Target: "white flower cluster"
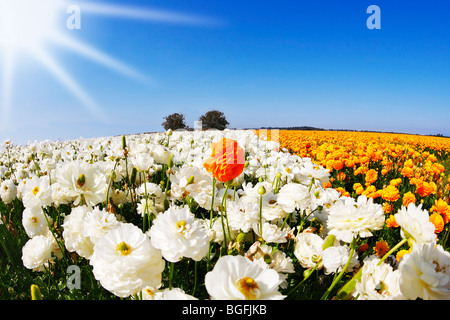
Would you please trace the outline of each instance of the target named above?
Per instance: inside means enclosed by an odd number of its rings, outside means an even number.
[[[22,252],[24,266],[35,271],[45,271],[62,258],[61,247],[89,261],[93,268],[93,274],[103,287],[119,297],[127,297],[138,294],[147,299],[194,299],[179,288],[162,288],[162,274],[168,264],[175,264],[183,259],[211,262],[212,268],[203,279],[210,299],[282,299],[286,297],[279,291],[288,286],[287,277],[295,272],[295,263],[308,270],[324,270],[325,275],[362,270],[352,294],[359,299],[450,299],[450,254],[435,244],[436,236],[421,208],[411,205],[397,213],[396,218],[402,229],[402,236],[412,241],[414,250],[403,259],[396,269],[373,256],[360,261],[353,246],[355,240],[370,237],[384,226],[385,218],[382,207],[364,196],[355,199],[341,196],[335,189],[322,187],[329,179],[329,171],[310,161],[280,150],[277,143],[263,140],[251,131],[241,130],[172,132],[65,141],[47,141],[30,143],[25,146],[12,146],[10,141],[2,147],[0,155],[0,198],[5,205],[20,200],[24,207],[22,224],[29,238]],[[218,182],[202,165],[210,155],[210,145],[224,137],[236,140],[246,153],[244,173],[228,183]],[[215,246],[224,246],[227,253],[233,251],[239,254],[215,256],[210,250]],[[283,251],[291,243],[296,262]],[[322,229],[305,228],[314,221],[319,222]],[[62,231],[59,235],[51,227],[58,221]],[[241,245],[244,241],[252,245],[243,253]]]

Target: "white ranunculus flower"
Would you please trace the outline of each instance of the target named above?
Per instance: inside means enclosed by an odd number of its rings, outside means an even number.
[[[154,163],[154,159],[147,153],[139,153],[134,157],[133,162],[134,166],[137,170],[139,172],[144,172],[148,171],[152,167]]]
[[[288,183],[281,187],[278,194],[277,201],[280,206],[289,214],[295,210],[305,210],[311,206],[311,195],[308,191],[308,187],[301,184],[295,183]]]
[[[164,258],[171,262],[178,262],[184,257],[191,258],[198,261],[205,257],[209,248],[209,238],[207,230],[200,219],[195,218],[193,214],[189,211],[189,206],[180,208],[176,207],[171,207],[165,212],[158,215],[148,233],[154,247],[160,249]]]
[[[228,217],[228,222],[231,229],[238,230],[242,230],[242,232],[248,232],[258,225],[259,221],[259,202],[251,202],[243,200],[246,197],[242,197],[237,200],[233,201],[227,201],[226,214]],[[224,217],[224,221],[226,220]]]
[[[327,226],[329,233],[335,235],[337,239],[350,243],[354,237],[358,235],[363,238],[372,236],[372,231],[382,229],[385,222],[385,216],[381,205],[373,203],[373,198],[368,199],[366,196],[359,196],[356,202],[353,198],[344,197],[343,200],[337,202],[330,208],[327,222]]]
[[[205,170],[201,168],[190,166],[184,166],[176,171],[170,176],[171,186],[171,196],[182,201],[188,196],[194,199],[198,203],[200,207],[207,209],[211,209],[212,195],[212,184],[213,180],[211,175]],[[217,193],[217,188],[215,188],[215,192]]]
[[[301,160],[301,165],[295,175],[295,179],[304,184],[309,185],[313,177],[316,180],[320,181],[321,184],[329,182],[330,170],[316,164],[312,162],[310,158],[305,158]]]
[[[153,197],[157,198],[161,197],[162,193],[162,190],[160,186],[154,183],[148,182],[144,183],[146,184],[142,183],[136,191],[137,195],[144,197],[145,197],[146,194],[148,197]]]
[[[48,224],[52,225],[53,221],[51,217],[45,217],[41,207],[34,206],[34,207],[25,208],[23,212],[22,220],[22,224],[28,236],[32,238],[38,235],[44,235],[44,236],[48,233],[49,229]]]
[[[168,288],[161,290],[155,290],[154,288],[148,287],[143,290],[142,291],[142,299],[145,300],[197,300],[199,299],[195,297],[186,293],[185,292],[185,291],[180,288],[174,288],[170,289]]]
[[[389,264],[385,263],[378,264],[380,260],[376,255],[371,255],[363,260],[363,265],[361,273],[361,278],[356,283],[353,295],[359,300],[397,300],[404,299],[399,287],[400,273],[398,270],[394,270]]]
[[[156,287],[160,285],[162,274],[165,264],[160,252],[153,247],[149,238],[137,227],[132,224],[124,223],[119,227],[110,231],[96,242],[90,263],[93,267],[93,273],[95,277],[102,285],[107,290],[120,297],[127,297],[141,291],[147,286]]]
[[[85,217],[91,209],[85,206],[80,206],[72,209],[71,213],[65,217],[63,225],[63,237],[66,249],[70,252],[75,252],[82,257],[89,259],[93,253],[93,249],[94,245],[90,238],[86,235],[84,231],[85,225]]]
[[[350,256],[350,247],[346,246],[339,246],[337,247],[333,246],[325,249],[322,253],[322,260],[325,271],[325,274],[339,273],[345,266]],[[354,253],[351,260],[346,272],[351,272],[354,268],[359,266],[358,255]]]
[[[152,144],[151,146],[150,144],[150,154],[154,159],[155,163],[163,164],[167,165],[169,161],[170,155],[171,154],[168,148],[161,145],[156,144]]]
[[[258,223],[253,229],[256,235],[263,238],[266,243],[287,243],[287,238],[290,230],[287,226],[282,230],[279,226],[271,223],[265,222],[263,222],[262,229],[262,234],[261,236],[260,224]]]
[[[287,213],[283,208],[278,202],[278,194],[271,193],[267,192],[262,198],[262,214],[264,219],[268,221],[278,221],[284,219],[287,215]]]
[[[429,221],[429,215],[427,211],[422,209],[422,203],[418,206],[412,203],[410,203],[407,208],[403,206],[401,208],[395,216],[395,220],[401,228],[401,237],[409,239],[415,244],[433,243],[436,239],[435,228],[432,222]]]
[[[16,198],[17,194],[17,188],[12,179],[10,179],[3,181],[0,185],[0,198],[5,204],[9,204],[10,203]]]
[[[267,245],[263,245],[258,241],[253,244],[245,255],[249,259],[255,263],[259,264],[263,268],[269,268],[277,271],[280,277],[283,281],[280,285],[281,288],[287,288],[287,273],[295,273],[294,265],[291,258],[282,251],[273,248]]]
[[[95,164],[91,164],[81,161],[76,161],[67,163],[56,169],[56,188],[62,188],[68,196],[72,197],[75,205],[85,204],[86,205],[92,207],[106,200],[106,196],[108,187],[106,176],[100,166]]]
[[[277,271],[267,268],[262,268],[257,264],[242,256],[231,256],[230,255],[219,258],[212,271],[208,272],[205,277],[205,283],[206,289],[212,300],[280,300],[284,298],[278,290],[282,281]]]
[[[32,206],[45,207],[51,205],[52,201],[52,191],[50,185],[48,176],[39,177],[35,176],[30,179],[27,179],[23,191],[22,196],[22,200],[25,207],[34,207]]]
[[[22,249],[22,260],[25,267],[34,271],[45,271],[45,268],[48,268],[50,263],[52,259],[52,254],[54,247],[52,241],[47,237],[42,235],[38,235],[27,241],[27,242]]]
[[[321,237],[314,233],[302,232],[303,233],[298,233],[295,239],[294,254],[303,268],[314,268],[322,259],[322,249],[324,241]]]
[[[425,300],[450,300],[450,253],[444,250],[442,246],[434,243],[424,243],[422,244],[414,245],[412,251],[408,254],[404,255],[399,265],[400,279],[400,289],[404,296],[409,299],[415,299],[419,298]]]
[[[91,242],[95,245],[96,241],[112,230],[119,227],[121,224],[121,222],[117,221],[115,214],[110,213],[105,210],[100,210],[97,206],[91,211],[87,212],[84,217],[83,222],[84,226],[82,231],[85,236],[89,238]]]

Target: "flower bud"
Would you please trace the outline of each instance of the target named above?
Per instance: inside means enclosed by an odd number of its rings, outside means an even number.
[[[32,300],[43,300],[43,298],[40,290],[38,286],[33,284],[31,286],[31,296]]]
[[[246,233],[240,232],[237,237],[236,240],[236,242],[241,243],[243,242],[246,236]]]
[[[117,177],[117,175],[115,171],[113,170],[112,169],[109,175],[109,178],[114,181]]]
[[[130,180],[131,184],[134,185],[136,180],[137,173],[137,169],[134,167],[133,166],[131,175]]]
[[[330,234],[325,240],[322,246],[322,250],[324,250],[334,245],[335,240],[335,236],[331,234]]]
[[[125,149],[126,149],[127,146],[126,141],[126,140],[125,136],[122,136],[122,148]]]
[[[194,183],[194,181],[195,177],[193,176],[192,176],[188,179],[187,184],[188,185],[189,185],[193,183]]]
[[[172,168],[174,164],[173,160],[173,156],[174,155],[170,154],[168,163],[168,167],[171,168]]]
[[[262,187],[259,187],[257,191],[259,193],[257,194],[264,195],[266,192],[266,190],[264,186],[260,186]]]

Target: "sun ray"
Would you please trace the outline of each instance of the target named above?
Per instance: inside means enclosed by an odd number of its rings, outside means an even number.
[[[9,118],[11,110],[11,103],[13,87],[14,65],[14,52],[12,49],[4,50],[3,54],[2,91],[1,108],[0,131],[8,130],[9,125]]]
[[[80,41],[67,37],[59,33],[54,34],[51,39],[58,44],[72,51],[82,55],[98,63],[114,70],[122,74],[145,83],[154,83],[155,81],[147,76],[141,73],[133,68],[118,60],[113,58],[97,49],[94,48]]]
[[[92,115],[98,120],[103,122],[107,122],[107,116],[101,108],[97,104],[78,84],[57,62],[47,51],[41,48],[36,48],[34,55],[40,62],[44,64],[47,69],[71,92],[79,99]]]
[[[0,132],[6,131],[11,125],[10,118],[14,110],[12,103],[14,87],[14,72],[19,62],[16,55],[22,53],[37,60],[70,92],[82,103],[89,115],[103,122],[109,122],[108,115],[51,54],[51,49],[46,45],[52,43],[57,44],[71,53],[75,53],[123,75],[146,84],[152,85],[156,84],[156,80],[106,53],[83,42],[70,37],[58,29],[58,21],[64,13],[64,9],[70,1],[60,0],[0,0],[0,52],[2,56],[0,76],[2,81],[0,96]],[[161,10],[145,7],[136,7],[81,1],[77,3],[84,14],[84,13],[116,18],[185,25],[213,25],[222,24],[218,20],[205,16],[165,10]]]
[[[134,7],[119,5],[103,4],[92,2],[80,2],[81,11],[90,13],[116,17],[129,18],[137,20],[143,20],[177,24],[200,25],[216,25],[222,23],[218,20],[207,16],[177,12],[166,10]]]

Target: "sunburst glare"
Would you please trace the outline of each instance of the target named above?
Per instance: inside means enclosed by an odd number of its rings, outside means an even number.
[[[39,63],[63,85],[87,110],[97,121],[108,122],[107,114],[79,83],[52,54],[49,44],[56,45],[70,52],[84,57],[98,64],[135,80],[152,85],[155,81],[151,76],[143,74],[127,64],[88,44],[76,39],[63,31],[59,21],[63,18],[68,17],[69,7],[74,5],[64,0],[0,0],[0,46],[2,79],[0,107],[0,131],[4,130],[9,126],[12,113],[14,86],[14,74],[15,68],[19,62],[17,56],[21,53]],[[212,24],[214,20],[204,17],[168,11],[86,2],[79,2],[76,7],[89,14],[130,19],[183,24]]]

